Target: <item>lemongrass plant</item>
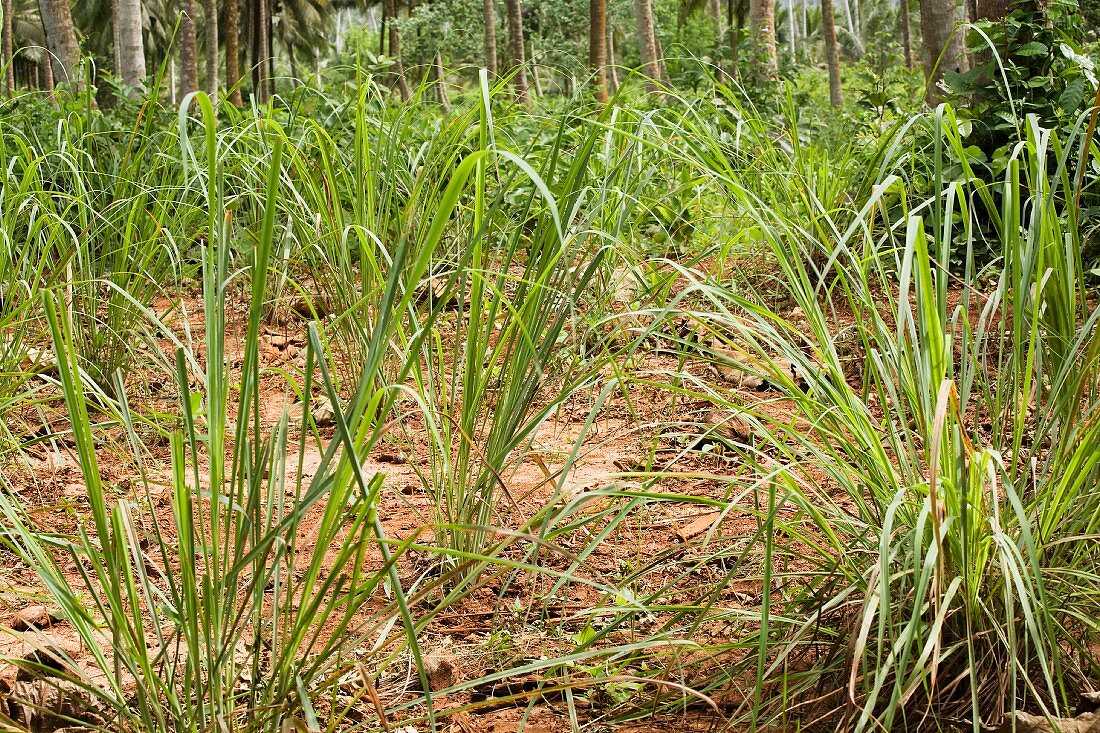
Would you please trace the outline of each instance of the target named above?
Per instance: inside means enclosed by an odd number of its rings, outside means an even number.
[[[348,414],[337,411],[337,439],[316,447],[323,457],[314,475],[306,475],[302,462],[312,434],[307,420],[294,432],[285,416],[271,429],[261,423],[259,337],[267,273],[270,266],[285,142],[276,123],[266,122],[272,142],[262,224],[248,267],[252,279],[245,354],[238,372],[225,345],[227,284],[236,271],[224,209],[224,182],[213,106],[202,93],[195,97],[205,125],[199,181],[205,182],[209,244],[203,259],[204,360],[181,346],[175,355],[182,427],[171,434],[171,518],[157,516],[150,524],[152,536],[141,535],[142,515],[156,511],[157,476],[134,429],[135,417],[124,398],[110,409],[128,438],[145,488],[133,499],[114,500],[104,492],[85,390],[87,376],[77,355],[72,326],[59,291],[46,292],[43,302],[59,357],[60,378],[92,512],[90,527],[62,544],[36,529],[18,504],[6,495],[0,502],[7,528],[4,539],[35,571],[93,656],[92,669],[71,665],[66,674],[119,725],[147,730],[197,730],[216,725],[236,730],[283,730],[289,719],[315,730],[320,708],[332,714],[362,699],[365,689],[349,700],[338,683],[342,673],[363,663],[368,678],[377,675],[383,659],[406,647],[420,660],[411,612],[394,562],[405,547],[386,538],[376,511],[382,476],[365,476],[359,459],[381,435],[374,408],[389,392],[367,388]],[[303,392],[308,395],[315,371],[335,403],[335,389],[316,329],[311,330]],[[60,568],[67,555],[84,569],[78,579],[68,578]],[[303,521],[317,514],[307,540]],[[391,298],[398,292],[395,279],[386,290]],[[430,690],[421,664],[421,689]]]
[[[1088,549],[1095,537],[1096,427],[1097,310],[1085,297],[1079,217],[1068,172],[1080,138],[1068,145],[1032,118],[1001,182],[946,181],[933,200],[910,202],[901,179],[885,174],[847,222],[818,204],[813,220],[797,219],[759,199],[713,146],[699,161],[751,215],[752,235],[766,243],[780,270],[785,291],[797,310],[778,312],[689,271],[692,315],[741,351],[747,369],[763,370],[788,399],[779,416],[750,409],[758,441],[741,449],[759,474],[733,481],[757,496],[764,527],[750,552],[765,561],[757,620],[739,646],[756,650],[709,685],[739,689],[743,713],[751,721],[827,719],[860,730],[912,727],[927,719],[978,730],[1022,709],[1064,716],[1095,669],[1090,649],[1100,628],[1086,609],[1100,599],[1100,576]],[[949,107],[928,117],[938,140],[935,170],[947,167],[946,150],[964,146]],[[1001,272],[988,281],[973,263],[974,239],[988,236],[1001,254]],[[745,410],[721,390],[708,390],[710,400],[727,411]],[[961,272],[950,269],[951,257],[964,260]],[[729,614],[712,608],[713,620]]]
[[[579,506],[538,509],[500,534],[468,520],[462,529],[484,533],[485,541],[467,548],[388,538],[378,512],[384,477],[364,474],[364,458],[392,427],[394,404],[407,381],[425,379],[423,355],[446,304],[419,305],[416,286],[427,277],[469,195],[479,201],[492,156],[529,171],[517,156],[482,148],[458,158],[452,175],[424,194],[435,208],[416,210],[426,224],[384,252],[378,281],[363,293],[362,351],[351,394],[340,391],[331,366],[336,360],[317,325],[310,326],[303,374],[288,385],[303,399],[320,388],[335,407],[336,437],[321,441],[307,410],[298,426],[284,414],[273,426],[264,422],[259,344],[280,229],[306,187],[293,179],[310,147],[298,148],[277,123],[260,117],[253,128],[270,146],[260,158],[267,171],[254,247],[242,253],[230,208],[235,201],[226,169],[241,132],[218,130],[211,101],[201,93],[185,101],[180,113],[180,160],[189,162],[182,180],[204,198],[207,216],[202,264],[203,343],[173,332],[148,307],[142,311],[150,328],[176,344],[174,375],[180,401],[177,427],[168,433],[172,464],[164,477],[134,427],[145,418],[129,406],[124,382],[116,371],[113,402],[83,368],[62,286],[47,290],[41,299],[58,355],[60,381],[91,508],[91,522],[70,539],[43,532],[11,495],[0,496],[5,541],[37,574],[90,653],[92,661],[66,659],[64,675],[118,728],[193,731],[217,726],[232,730],[339,729],[353,713],[382,728],[390,720],[434,725],[438,712],[420,650],[420,638],[433,618],[491,580],[548,574],[560,585],[581,581],[614,598],[617,587],[539,563],[544,555],[573,558],[551,540],[600,518],[573,513]],[[464,277],[483,277],[482,295],[500,297],[515,318],[506,340],[518,384],[508,399],[518,405],[537,387],[555,337],[535,349],[534,335],[548,328],[564,329],[571,314],[560,279],[579,287],[588,275],[561,266],[562,220],[547,216],[526,277],[496,284],[467,264]],[[442,692],[458,693],[520,674],[546,675],[546,690],[569,693],[616,679],[569,672],[610,659],[653,653],[674,641],[644,638],[574,649],[565,643],[562,654],[461,682]],[[106,423],[122,430],[140,474],[136,496],[118,499],[103,488],[96,432]],[[243,273],[250,279],[243,353],[238,361],[227,346],[232,281]],[[447,557],[446,570],[407,593],[398,569],[406,550]],[[522,441],[536,424],[524,403],[513,420],[508,440]],[[410,660],[419,692],[385,688]],[[584,189],[581,163],[565,173],[578,179],[563,189],[573,210]],[[343,233],[322,226],[318,247],[335,247]],[[162,482],[170,495],[171,517],[157,513]],[[191,105],[201,112],[201,135],[192,140]],[[320,453],[320,464],[311,475],[303,466],[309,450]],[[89,394],[102,414],[93,425],[88,414]],[[69,558],[81,569],[75,579],[62,569]],[[429,399],[420,398],[426,414],[438,420]],[[264,144],[252,139],[248,149],[262,153]],[[561,495],[564,472],[558,473],[556,494]],[[521,695],[538,698],[541,688]]]

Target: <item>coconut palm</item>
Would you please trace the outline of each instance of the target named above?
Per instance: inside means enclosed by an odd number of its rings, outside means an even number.
[[[284,54],[293,78],[298,79],[300,66],[305,63],[313,63],[316,59],[330,45],[326,31],[333,12],[333,7],[329,0],[282,0],[274,9],[273,24],[273,37],[277,44],[278,51]]]
[[[80,52],[70,6],[68,0],[39,0],[38,7],[51,57],[52,74],[54,82],[76,81],[76,66],[80,57]]]

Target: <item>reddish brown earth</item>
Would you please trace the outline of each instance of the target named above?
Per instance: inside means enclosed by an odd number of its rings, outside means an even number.
[[[628,397],[618,393],[601,408],[593,430],[584,438],[581,458],[564,479],[563,494],[567,499],[610,487],[639,487],[654,470],[665,473],[655,490],[724,500],[750,483],[743,466],[718,451],[708,456],[681,450],[688,438],[665,434],[662,427],[671,421],[708,423],[706,403],[677,400],[658,386],[633,385]],[[424,650],[441,652],[455,661],[454,683],[471,680],[505,663],[565,652],[571,641],[560,633],[579,630],[589,610],[602,602],[602,592],[580,583],[567,584],[568,598],[546,599],[548,579],[522,576],[506,587],[490,582],[433,620],[419,642]],[[11,490],[40,528],[68,535],[90,519],[87,494],[67,427],[67,417],[57,389],[43,381],[35,403],[19,410],[10,424],[13,433],[32,439],[24,451],[3,467]],[[584,577],[612,584],[628,568],[638,568],[657,556],[736,542],[756,531],[758,523],[750,507],[731,505],[722,512],[692,504],[663,502],[632,515],[594,551],[580,572]],[[421,417],[410,408],[397,428],[367,459],[366,470],[386,475],[379,514],[387,535],[400,540],[417,534],[420,543],[430,543],[434,506],[415,469],[428,470],[429,455]],[[503,502],[501,526],[513,526],[553,497],[553,476],[565,461],[591,409],[594,394],[578,394],[541,427],[524,461],[503,479],[515,504]],[[101,430],[99,456],[104,483],[117,498],[143,499],[144,489],[119,429]],[[592,729],[631,732],[716,730],[723,726],[723,717],[708,710],[614,726],[599,722],[605,713],[578,693],[574,698],[582,721],[595,721]],[[0,634],[0,656],[23,657],[39,642],[58,645],[81,666],[92,662],[71,627],[63,621],[47,621],[43,629]],[[9,556],[0,577],[0,616],[11,621],[29,606],[51,604],[34,572]],[[145,532],[156,522],[171,538],[169,446],[150,435],[150,487],[154,511],[138,516]],[[301,320],[267,328],[260,351],[267,366],[292,370],[304,368]],[[528,707],[493,704],[491,698],[484,708],[450,716],[445,729],[464,733],[516,730]],[[133,408],[173,413],[176,399],[153,363],[139,366],[129,378]],[[544,699],[532,704],[524,730],[543,733],[571,730],[564,699]],[[283,376],[268,371],[263,384],[264,421],[274,425],[284,410],[302,412]],[[734,581],[720,602],[731,608],[755,608],[760,590],[757,580]],[[745,403],[777,416],[790,410],[775,393],[738,389]],[[411,674],[383,676],[378,693],[385,703],[409,694]],[[654,348],[639,366],[656,374],[675,374],[682,366],[677,359]],[[185,300],[192,340],[201,344],[201,307],[194,299]],[[226,343],[241,350],[244,303],[240,303]],[[400,568],[403,581],[410,582],[425,568],[417,566],[418,553],[410,552]],[[683,368],[708,381],[717,379],[712,366],[689,361]],[[703,641],[722,641],[734,630],[703,627],[698,632]],[[302,457],[307,476],[318,467],[321,448],[313,446]],[[468,693],[437,701],[438,708],[469,703]],[[673,575],[659,572],[646,575],[645,582],[654,588]],[[587,536],[562,539],[564,550],[584,546]],[[75,565],[65,569],[73,585],[81,583]],[[296,467],[298,455],[288,456],[288,471]],[[552,565],[567,567],[561,558],[547,558]],[[181,326],[178,309],[168,323]],[[323,440],[332,440],[332,428],[324,428]],[[309,521],[303,527],[304,540],[312,529]],[[506,633],[507,649],[497,642]],[[607,504],[595,501],[592,512]],[[732,689],[730,703],[740,698]],[[15,674],[10,667],[0,677]],[[170,354],[167,340],[160,347]]]

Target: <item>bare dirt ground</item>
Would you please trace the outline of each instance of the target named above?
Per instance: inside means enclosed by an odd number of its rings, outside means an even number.
[[[634,386],[629,395],[616,395],[602,407],[591,431],[585,436],[581,456],[562,482],[562,494],[568,498],[612,487],[640,487],[653,470],[663,471],[660,489],[727,501],[740,469],[720,450],[684,451],[692,436],[663,434],[659,426],[672,421],[705,425],[712,421],[707,404],[675,399],[659,387]],[[561,652],[569,642],[560,633],[581,628],[587,611],[601,604],[601,593],[587,584],[569,584],[567,598],[545,598],[547,580],[523,577],[519,583],[490,582],[432,620],[421,640],[423,649],[441,652],[454,662],[451,684],[475,679],[502,664]],[[9,427],[28,441],[27,447],[3,467],[12,492],[39,528],[68,535],[89,522],[88,496],[70,437],[64,405],[56,387],[43,380],[36,400],[19,411]],[[582,571],[587,577],[614,585],[615,579],[658,558],[674,556],[682,548],[736,542],[759,529],[753,507],[719,509],[663,501],[627,519],[588,557]],[[385,475],[379,515],[387,535],[400,541],[415,534],[421,543],[431,543],[435,505],[419,476],[428,470],[429,453],[422,420],[410,409],[392,439],[383,442],[365,461],[366,472]],[[56,613],[36,574],[8,552],[0,576],[0,611],[9,632],[0,635],[0,656],[19,659],[44,646],[56,646],[89,671],[93,660],[70,625]],[[515,521],[552,498],[554,477],[575,444],[592,404],[591,395],[579,394],[540,428],[525,459],[504,479],[516,505],[503,507],[502,521]],[[532,703],[491,704],[447,718],[446,729],[466,733],[516,730],[522,721],[532,733],[554,733],[571,729],[565,700],[544,698]],[[266,329],[260,353],[270,370],[264,378],[262,400],[266,427],[303,408],[276,369],[303,368],[303,322],[294,321]],[[146,491],[119,428],[102,429],[99,456],[103,481],[117,499],[142,499]],[[167,443],[151,434],[147,446],[152,458],[149,482],[153,510],[138,517],[145,531],[158,524],[172,541],[170,461]],[[722,729],[723,716],[707,711],[613,725],[598,723],[594,729],[641,733]],[[135,386],[134,409],[173,413],[176,398],[156,364],[140,365],[128,381]],[[713,380],[713,366],[688,362],[654,349],[638,368],[669,374],[685,368]],[[733,608],[755,608],[761,591],[758,580],[747,578],[730,583],[719,602]],[[750,385],[726,386],[754,408],[782,414],[787,408],[775,394]],[[288,456],[287,469],[293,471],[300,457],[307,479],[319,466],[322,444]],[[409,694],[411,672],[384,680],[378,692],[388,700]],[[588,721],[602,720],[599,700],[577,695],[572,703]],[[200,306],[193,300],[186,304],[192,338],[201,344]],[[422,571],[414,551],[402,560],[401,579],[411,583]],[[226,340],[240,350],[245,318],[233,322]],[[648,587],[675,581],[670,571],[644,575]],[[469,703],[469,692],[437,703],[438,708]],[[697,633],[718,640],[730,630],[702,627]],[[76,565],[62,567],[73,585],[82,583]],[[15,677],[16,667],[0,669],[0,680]],[[732,690],[723,705],[737,704],[739,692]],[[332,440],[333,428],[321,428],[324,441]],[[722,573],[718,567],[699,572]],[[170,354],[171,343],[160,344]]]

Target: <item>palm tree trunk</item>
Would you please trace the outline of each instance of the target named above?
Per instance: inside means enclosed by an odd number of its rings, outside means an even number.
[[[50,89],[55,82],[76,81],[75,72],[80,53],[68,0],[39,0],[39,8],[49,52],[52,56],[50,62],[51,72]]]
[[[395,21],[397,17],[396,0],[385,0],[384,4],[386,15],[389,19],[388,26],[389,56],[394,60],[393,73],[393,80],[399,91],[402,100],[407,101],[412,97],[405,74],[401,53],[401,47],[399,29]]]
[[[900,0],[899,8],[902,36],[902,42],[904,63],[907,68],[912,68],[913,64],[912,41],[911,24],[908,0]]]
[[[252,69],[253,95],[258,103],[265,104],[270,100],[272,93],[272,71],[270,24],[270,5],[268,0],[249,0],[249,23],[252,52]]]
[[[198,90],[197,42],[196,33],[194,0],[182,0],[181,5],[182,13],[179,31],[180,37],[180,62],[179,95],[181,99],[188,94]]]
[[[606,0],[590,0],[589,57],[589,63],[592,69],[596,88],[596,98],[601,103],[606,103],[608,99],[607,76],[607,47]]]
[[[5,71],[4,90],[10,96],[15,89],[13,24],[14,4],[13,0],[2,0],[3,24],[0,36],[0,64],[4,65]]]
[[[961,33],[953,33],[959,18],[957,6],[955,0],[920,0],[920,8],[922,39],[922,62],[927,83],[926,100],[930,105],[935,105],[944,97],[941,85],[944,74],[947,70],[965,71],[967,65],[963,47]]]
[[[451,106],[447,92],[445,71],[443,65],[441,53],[437,48],[433,62],[436,87],[436,92],[437,100],[441,107],[445,112],[450,110]]]
[[[383,1],[381,5],[381,16],[379,28],[378,51],[379,56],[385,55],[385,48],[387,24],[387,20],[388,16],[386,10],[386,5]]]
[[[654,44],[656,51],[656,56],[658,72],[658,79],[666,84],[670,83],[664,56],[663,47],[660,36],[656,31],[656,28],[654,24]],[[650,5],[652,9],[652,0],[650,0]]]
[[[225,24],[225,58],[226,86],[230,89],[229,101],[238,107],[243,105],[243,99],[239,84],[240,80],[238,34],[239,36],[239,5],[238,0],[224,0]]]
[[[217,0],[203,0],[204,16],[205,62],[205,89],[211,99],[215,99],[219,90],[219,37]]]
[[[840,0],[845,16],[848,32],[853,36],[855,36],[855,28],[849,0]]]
[[[119,45],[118,52],[120,63],[120,75],[125,86],[134,89],[141,89],[147,73],[142,24],[142,10],[140,0],[117,0],[117,8],[116,25]]]
[[[115,74],[121,76],[122,64],[121,51],[122,47],[121,36],[121,25],[119,17],[120,13],[119,0],[110,0],[113,58],[114,64],[112,68]]]
[[[757,83],[764,85],[774,84],[778,77],[778,62],[776,44],[774,0],[750,0],[749,16],[750,26],[750,45],[753,55],[753,64]]]
[[[55,89],[53,66],[50,53],[43,54],[42,60],[39,65],[41,76],[44,83],[44,87],[50,100],[51,106],[55,109],[59,107],[58,102],[54,93]]]
[[[842,106],[842,88],[841,84],[839,50],[837,39],[835,21],[835,11],[832,0],[821,0],[824,38],[829,81],[830,99],[833,106]]]
[[[658,90],[658,82],[660,74],[657,58],[656,38],[651,0],[635,0],[634,6],[636,27],[641,61],[641,71],[646,80],[645,84],[647,91],[655,94]]]
[[[494,0],[483,0],[483,20],[485,36],[484,40],[485,66],[491,79],[496,77],[498,70],[496,27],[496,12]]]
[[[788,47],[792,63],[796,60],[798,28],[796,22],[794,0],[787,0],[788,40]]]
[[[523,18],[521,0],[506,0],[506,5],[509,36],[509,50],[514,68],[513,82],[517,101],[523,105],[530,105],[525,53],[525,42],[523,32]]]

